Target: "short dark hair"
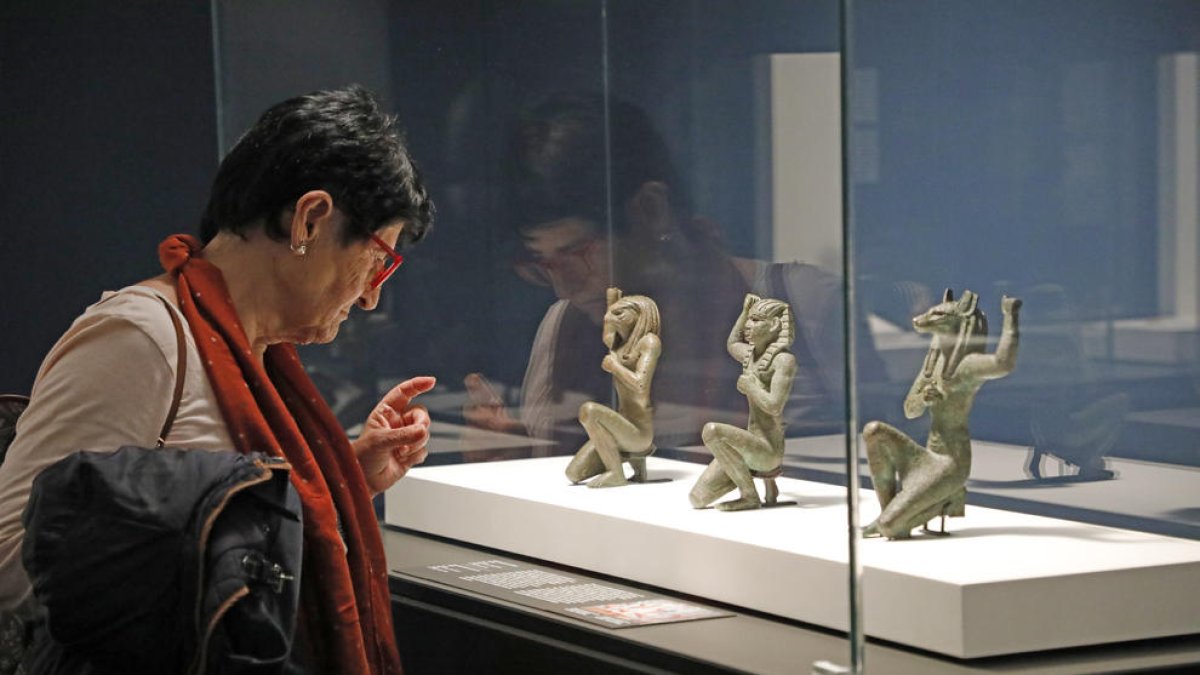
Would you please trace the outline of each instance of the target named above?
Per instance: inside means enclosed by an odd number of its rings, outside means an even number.
[[[405,221],[400,243],[414,243],[422,238],[432,223],[435,207],[426,192],[420,172],[409,156],[396,116],[383,113],[376,98],[362,86],[352,85],[343,89],[319,91],[286,100],[269,108],[221,161],[200,226],[201,239],[207,243],[221,231],[243,235],[262,221],[266,234],[275,240],[288,238],[280,223],[280,216],[308,191],[321,189],[331,193],[335,206],[347,216],[344,241],[359,240],[400,218]]]
[[[682,184],[678,179],[665,142],[643,110],[627,101],[592,93],[563,92],[550,95],[523,111],[518,120],[509,155],[514,164],[510,169],[516,183],[510,193],[510,220],[519,231],[567,217],[581,217],[603,228],[608,218],[610,189],[614,216],[612,226],[620,234],[629,227],[623,215],[623,206],[646,182],[659,181],[671,187],[674,207],[682,211],[691,208]]]

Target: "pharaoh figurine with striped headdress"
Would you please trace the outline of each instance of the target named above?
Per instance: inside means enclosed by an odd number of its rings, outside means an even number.
[[[740,510],[757,508],[763,505],[753,481],[755,477],[767,478],[767,503],[774,503],[776,494],[774,479],[782,465],[784,447],[783,408],[790,394],[798,363],[789,350],[794,338],[795,326],[790,307],[784,301],[747,294],[743,308],[727,340],[728,353],[743,365],[743,372],[737,382],[738,391],[746,396],[749,406],[749,422],[745,429],[724,423],[710,422],[702,429],[702,439],[715,458],[693,486],[689,498],[694,508],[703,508],[737,487],[739,497],[716,505],[719,510]]]

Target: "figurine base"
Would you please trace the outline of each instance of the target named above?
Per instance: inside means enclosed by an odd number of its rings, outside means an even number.
[[[385,523],[571,566],[840,630],[848,629],[846,491],[834,485],[779,478],[780,496],[800,502],[796,508],[756,509],[740,515],[690,508],[687,495],[703,465],[651,457],[650,472],[674,480],[636,490],[576,490],[561,478],[569,458],[559,457],[417,468],[387,493]],[[864,579],[865,631],[871,636],[956,657],[970,658],[1197,633],[1196,607],[1200,605],[1200,542],[970,506],[965,517],[947,520],[948,536],[931,536],[917,529],[909,541],[859,540]],[[874,494],[863,490],[861,522],[868,523],[879,513]]]
[[[752,511],[760,509],[769,509],[778,507],[793,506],[797,505],[799,502],[792,500],[787,500],[783,501],[778,501],[769,503],[765,502],[761,502],[758,509],[748,509],[748,511]],[[717,501],[716,503],[705,506],[698,510],[720,510],[716,508],[722,503]]]
[[[655,478],[643,480],[635,480],[631,478],[627,478],[627,483],[619,487],[654,484],[672,482],[672,478],[666,477],[668,478]],[[588,482],[587,480],[576,483],[567,483],[573,487],[579,487],[586,486]]]

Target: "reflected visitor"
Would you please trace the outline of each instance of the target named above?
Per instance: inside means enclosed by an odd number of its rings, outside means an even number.
[[[709,420],[744,426],[744,403],[727,382],[736,381],[738,370],[723,354],[724,333],[747,291],[784,300],[796,309],[795,356],[799,367],[786,422],[790,435],[835,432],[844,427],[842,311],[842,286],[838,277],[804,263],[774,263],[732,256],[726,251],[717,225],[693,214],[691,200],[670,158],[664,141],[643,111],[627,102],[590,95],[561,94],[533,106],[519,120],[513,148],[512,218],[521,236],[526,253],[515,269],[525,280],[552,288],[558,299],[546,312],[535,336],[521,388],[519,409],[511,415],[489,394],[481,375],[466,380],[470,402],[463,411],[470,425],[557,440],[572,449],[579,447],[577,412],[582,402],[612,399],[610,380],[593,366],[604,357],[603,347],[592,338],[605,315],[605,289],[611,286],[655,298],[667,330],[656,380],[656,424],[660,447],[699,444],[698,430]],[[884,372],[865,328],[859,332],[861,370],[868,379]]]
[[[605,346],[596,340],[606,309],[606,288],[613,286],[655,299],[663,324],[688,327],[667,337],[655,379],[658,434],[665,444],[693,441],[707,410],[732,410],[732,399],[720,386],[730,371],[718,352],[723,336],[714,329],[746,290],[743,280],[720,248],[712,229],[688,214],[689,199],[682,192],[662,140],[641,111],[626,103],[591,96],[561,95],[532,107],[518,121],[511,154],[513,178],[511,219],[523,240],[524,254],[515,269],[526,281],[550,287],[558,298],[543,316],[531,347],[522,385],[519,412],[512,419],[499,410],[486,408],[486,392],[473,386],[474,407],[465,411],[468,421],[494,429],[520,432],[560,442],[560,450],[575,451],[583,441],[576,415],[584,402],[612,400],[612,378],[594,366],[606,356]],[[607,188],[611,179],[612,209],[610,214]],[[713,321],[695,321],[696,317],[713,317]],[[612,134],[606,134],[606,114]]]

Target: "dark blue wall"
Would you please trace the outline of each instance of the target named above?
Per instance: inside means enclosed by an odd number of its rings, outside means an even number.
[[[54,0],[6,0],[0,7],[0,179],[0,392],[28,392],[42,357],[75,316],[104,290],[118,288],[159,272],[155,246],[168,233],[194,230],[217,158],[210,16],[206,3],[137,1],[79,3]]]
[[[1200,50],[1200,1],[1063,0],[949,1],[890,2],[867,0],[855,4],[852,51],[855,69],[875,72],[879,85],[877,118],[856,124],[855,131],[878,133],[878,178],[855,186],[859,273],[886,280],[913,279],[937,289],[950,285],[986,292],[1003,279],[1009,291],[1050,284],[1065,290],[1079,312],[1075,319],[1157,315],[1158,60],[1167,53]]]

